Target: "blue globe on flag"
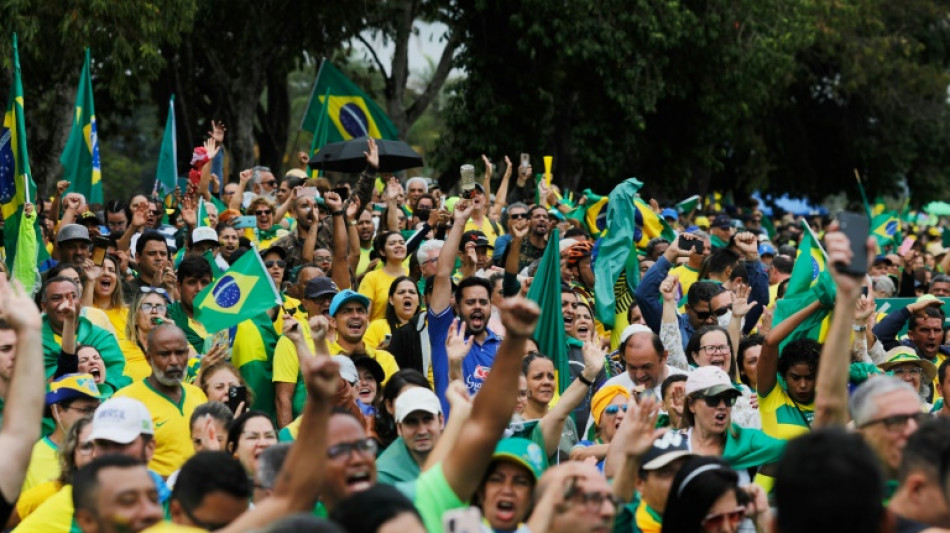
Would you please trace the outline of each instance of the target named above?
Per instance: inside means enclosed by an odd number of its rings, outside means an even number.
[[[341,125],[346,132],[354,138],[368,135],[369,127],[369,121],[363,110],[356,103],[347,103],[340,108],[338,118]]]
[[[213,293],[214,300],[217,305],[225,309],[230,308],[238,304],[241,300],[241,289],[236,280],[231,275],[224,275],[219,284],[214,288]]]
[[[888,236],[892,236],[896,234],[898,224],[896,220],[891,220],[886,224],[886,228],[885,230]]]
[[[821,267],[817,259],[813,255],[811,258],[811,278],[813,281],[816,280],[820,273]]]

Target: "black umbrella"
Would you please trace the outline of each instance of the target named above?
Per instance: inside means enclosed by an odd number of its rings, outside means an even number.
[[[345,141],[327,144],[320,148],[309,162],[309,167],[323,170],[350,173],[358,173],[366,168],[366,158],[364,152],[368,151],[368,137],[360,137]],[[422,157],[406,143],[399,140],[375,139],[379,154],[379,172],[393,172],[423,166]]]

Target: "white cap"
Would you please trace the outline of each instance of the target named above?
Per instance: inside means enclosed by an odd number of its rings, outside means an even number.
[[[151,414],[142,402],[128,397],[113,397],[100,405],[96,410],[93,417],[90,440],[105,440],[121,444],[129,444],[142,434],[154,435],[154,431]]]
[[[398,396],[395,402],[395,413],[394,418],[397,423],[401,423],[407,416],[416,411],[422,411],[437,415],[442,413],[441,405],[437,396],[430,389],[423,387],[413,387]]]
[[[213,228],[205,226],[201,226],[195,228],[192,232],[192,243],[196,244],[202,242],[211,241],[215,243],[219,242],[218,236],[216,232]]]
[[[741,392],[732,383],[731,379],[725,371],[718,367],[714,366],[704,366],[692,370],[689,374],[686,383],[685,390],[685,394],[689,396],[697,392],[703,392],[706,396],[715,395],[727,391]]]
[[[619,344],[624,345],[627,339],[634,334],[641,333],[648,333],[653,334],[653,331],[648,327],[644,325],[640,324],[634,324],[626,326],[622,332],[620,338]]]
[[[568,249],[575,244],[579,243],[576,239],[570,238],[564,238],[559,241],[559,253],[563,253]]]
[[[354,363],[350,357],[345,355],[335,355],[331,358],[339,364],[339,372],[342,378],[351,384],[357,382],[359,378],[359,375]]]

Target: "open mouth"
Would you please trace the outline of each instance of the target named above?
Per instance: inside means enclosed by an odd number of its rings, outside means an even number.
[[[499,501],[496,505],[496,516],[500,522],[513,522],[515,518],[515,507],[514,502],[508,501]]]
[[[484,324],[485,316],[482,312],[475,312],[470,315],[469,321],[471,326],[476,328],[480,327]]]
[[[357,320],[355,321],[350,321],[346,323],[347,329],[352,333],[358,333],[362,328],[362,323]]]
[[[713,366],[719,367],[724,369],[725,365],[725,358],[720,356],[715,356],[710,359],[710,365]]]
[[[365,471],[355,473],[345,476],[345,481],[347,488],[354,492],[366,490],[372,487],[371,479],[369,473]]]
[[[94,367],[89,372],[97,383],[100,382],[100,379],[102,375],[102,372],[100,368],[96,367]]]
[[[407,299],[403,301],[403,305],[402,305],[404,310],[409,311],[413,310],[414,306],[414,302],[410,299]]]
[[[715,415],[714,419],[717,423],[718,424],[725,424],[727,419],[727,413],[721,412]]]
[[[590,327],[586,324],[579,324],[576,329],[577,334],[585,336],[590,332]]]
[[[112,279],[103,277],[104,278],[100,278],[99,285],[101,289],[106,290],[110,289],[112,286]]]
[[[565,327],[569,328],[573,325],[574,319],[572,315],[568,314],[566,314],[563,319]]]

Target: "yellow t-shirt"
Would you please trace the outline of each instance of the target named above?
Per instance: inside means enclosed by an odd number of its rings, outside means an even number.
[[[102,310],[108,318],[114,329],[118,340],[126,339],[126,335],[125,333],[129,310],[127,307],[115,307],[108,310]]]
[[[377,361],[383,369],[385,376],[383,383],[380,385],[384,385],[393,374],[399,370],[398,364],[396,362],[394,357],[388,352],[384,350],[377,350],[364,345],[364,350],[368,356]],[[342,348],[336,341],[329,345],[330,355],[350,355],[347,351]]]
[[[789,440],[809,432],[811,420],[814,415],[814,403],[806,405],[797,405],[777,382],[766,396],[758,395],[759,411],[762,423],[762,430],[769,436],[780,439]]]
[[[94,307],[86,306],[82,308],[81,314],[93,324],[113,334],[117,334],[109,317],[104,311]]]
[[[177,404],[153,387],[146,379],[134,383],[116,392],[115,397],[130,397],[141,401],[148,409],[151,414],[155,432],[156,450],[148,467],[163,477],[167,477],[180,468],[195,452],[190,435],[190,419],[195,407],[208,401],[204,393],[194,385],[182,384],[182,397]]]
[[[119,339],[119,346],[125,358],[126,362],[124,374],[129,377],[134,381],[140,381],[151,375],[151,367],[147,360],[143,351],[139,346],[137,342],[126,339]]]
[[[273,382],[297,383],[300,371],[299,356],[292,340],[282,335],[278,339],[274,352],[273,369]],[[304,339],[308,346],[312,355],[315,351],[314,344],[308,328],[302,328]]]
[[[368,297],[371,301],[371,306],[369,320],[371,321],[384,318],[389,296],[389,289],[396,277],[388,274],[383,269],[379,269],[368,273],[364,276],[359,286],[358,292]]]
[[[367,271],[368,268],[371,261],[370,256],[372,251],[372,247],[364,249],[360,247],[360,258],[357,267],[355,276],[358,277]],[[328,275],[330,273],[325,273]]]
[[[481,227],[471,219],[467,220],[464,231],[468,231],[477,230],[483,232],[488,240],[490,245],[494,247],[495,240],[504,233],[500,225],[498,225],[498,233],[496,233],[487,214],[482,217]]]
[[[26,491],[22,492],[16,503],[16,511],[21,521],[31,514],[47,500],[62,489],[63,485],[57,480],[52,480],[41,483]]]
[[[65,485],[57,492],[48,498],[31,513],[13,530],[17,533],[69,533],[72,525],[74,510],[72,499],[72,485]]]
[[[375,348],[379,346],[387,334],[393,333],[386,318],[381,319],[375,320],[370,323],[363,337],[363,341],[365,345]]]
[[[162,521],[142,531],[141,533],[204,533],[208,530],[178,524],[176,523],[166,521]]]
[[[61,471],[58,454],[58,447],[48,437],[44,437],[35,443],[33,447],[29,464],[21,491],[23,493],[30,489],[47,481],[57,479],[60,475]]]

